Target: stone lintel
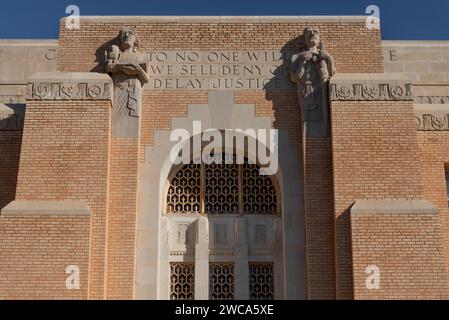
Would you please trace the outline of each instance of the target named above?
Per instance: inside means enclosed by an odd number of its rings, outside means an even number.
[[[330,85],[331,94],[330,96],[332,101],[413,101],[412,90],[412,81],[406,75],[398,73],[344,73],[335,75],[331,80]]]
[[[397,199],[398,200],[391,199],[385,199],[383,200],[357,200],[353,206],[350,211],[351,215],[364,214],[438,214],[438,209],[434,206],[427,200],[417,200]]]
[[[77,72],[73,73],[67,72],[41,72],[34,75],[28,80],[26,100],[107,100],[112,101],[113,97],[113,86],[112,79],[106,74],[89,72],[85,73]]]
[[[252,24],[257,23],[336,23],[340,24],[345,23],[365,23],[367,16],[326,16],[321,16],[81,16],[79,20],[88,22],[109,23],[181,23],[248,23]],[[65,24],[67,17],[61,18],[61,24]]]
[[[34,201],[19,200],[15,200],[9,204],[1,210],[1,216],[12,216],[35,215],[91,215],[91,210],[84,201],[66,200],[54,201],[38,200]]]

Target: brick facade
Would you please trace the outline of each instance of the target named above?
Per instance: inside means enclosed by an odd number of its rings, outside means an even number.
[[[304,205],[306,298],[315,299],[449,298],[448,271],[449,265],[449,215],[443,166],[447,163],[446,132],[417,132],[412,101],[332,101],[330,108],[331,137],[303,137],[296,88],[285,90],[235,90],[234,104],[253,104],[255,117],[271,117],[272,127],[288,133],[288,143],[296,148]],[[134,299],[136,295],[136,269],[139,215],[140,172],[148,147],[154,147],[156,134],[171,129],[174,117],[187,117],[189,105],[208,104],[208,90],[153,90],[144,85],[139,138],[119,138],[111,136],[111,103],[108,99],[88,100],[28,100],[23,137],[21,131],[0,131],[0,210],[13,200],[46,201],[75,200],[84,202],[91,210],[90,217],[70,215],[1,215],[0,223],[0,298]],[[302,30],[310,25],[318,28],[327,51],[334,57],[338,73],[380,74],[384,71],[380,30],[366,30],[364,20],[341,17],[337,19],[277,19],[254,22],[228,18],[211,22],[184,19],[176,22],[146,17],[138,19],[83,18],[81,30],[67,30],[61,20],[57,67],[63,75],[71,72],[104,73],[104,56],[112,44],[117,44],[117,33],[123,26],[132,27],[139,35],[141,52],[179,50],[259,50],[300,51],[303,45]],[[434,214],[423,212],[400,214],[351,214],[351,207],[360,200],[385,200],[429,200],[439,211]],[[68,291],[63,288],[67,264],[79,264],[81,271],[81,291]],[[365,288],[366,266],[376,262],[381,270],[381,290],[370,291]],[[24,276],[37,264],[40,276]],[[32,250],[37,259],[21,263]],[[19,264],[21,272],[13,275],[10,269]],[[45,270],[58,276],[44,275]]]

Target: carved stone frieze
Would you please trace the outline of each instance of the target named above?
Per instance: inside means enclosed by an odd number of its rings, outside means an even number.
[[[416,116],[417,128],[418,131],[449,131],[449,114],[440,115],[430,114],[423,114],[419,116]]]
[[[393,82],[371,80],[361,81],[354,79],[354,81],[348,81],[332,83],[330,87],[331,93],[330,97],[332,101],[413,101],[412,92],[412,87],[411,83],[396,81],[398,82],[392,81]]]
[[[71,73],[52,72],[48,73],[39,73],[30,78],[27,87],[27,92],[26,96],[27,100],[112,100],[113,96],[113,87],[111,78],[105,74],[93,73]]]
[[[428,104],[426,105],[415,105],[415,113],[417,129],[419,131],[449,131],[449,105],[442,105],[444,104],[436,105],[432,105]]]
[[[449,104],[449,96],[415,96],[414,99],[415,103],[424,104]]]
[[[107,100],[111,99],[111,84],[107,83],[29,83],[27,89],[27,99],[30,100]]]

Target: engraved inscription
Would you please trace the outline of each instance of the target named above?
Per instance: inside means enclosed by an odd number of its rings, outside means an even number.
[[[293,53],[276,50],[265,50],[231,51],[160,51],[147,53],[150,64],[148,72],[149,82],[147,86],[151,89],[162,90],[217,90],[230,89],[234,90],[257,89],[292,89],[293,85],[289,82],[289,61]]]

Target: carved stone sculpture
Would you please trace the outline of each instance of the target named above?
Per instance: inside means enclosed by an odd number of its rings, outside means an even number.
[[[306,28],[303,34],[304,38],[305,48],[302,52],[293,56],[291,62],[291,81],[297,84],[298,99],[301,110],[304,132],[305,136],[320,136],[328,134],[328,112],[329,80],[335,73],[333,58],[324,50],[324,46],[320,40],[320,35],[318,30],[313,28]]]
[[[114,83],[114,99],[112,115],[113,126],[113,135],[117,137],[137,137],[139,130],[139,119],[141,104],[142,90],[142,86],[148,82],[147,67],[147,62],[144,55],[138,53],[139,40],[135,31],[130,28],[126,27],[119,32],[119,40],[120,46],[112,45],[112,51],[106,54],[107,63],[106,66],[106,72],[110,74]]]

